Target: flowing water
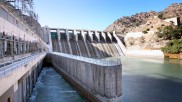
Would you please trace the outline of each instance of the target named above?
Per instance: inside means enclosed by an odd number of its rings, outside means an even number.
[[[43,69],[39,77],[32,94],[28,102],[84,102],[83,98],[63,79],[53,68],[43,68]]]
[[[122,57],[122,94],[123,92],[122,98],[122,102],[182,102],[182,60],[170,60],[154,59],[127,57]],[[44,68],[33,91],[33,95],[30,97],[29,102],[82,102],[84,101],[82,97],[80,97],[78,93],[60,76],[51,68]]]
[[[88,41],[90,40],[83,41],[85,40],[77,40],[79,41],[72,40],[68,41],[65,39],[61,39],[59,43],[58,40],[59,39],[52,39],[52,41],[53,51],[58,52],[70,54],[82,56],[92,57],[93,56],[97,57],[96,56],[101,58],[102,57],[120,56],[123,56],[123,53],[118,44],[114,42],[113,43],[107,42],[102,42],[104,41],[99,42],[95,41],[95,40],[92,42]]]

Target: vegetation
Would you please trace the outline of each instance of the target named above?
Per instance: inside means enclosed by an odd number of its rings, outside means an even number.
[[[161,26],[166,26],[163,24],[161,24]]]
[[[120,34],[121,32],[118,30],[115,31],[116,34]]]
[[[142,33],[147,34],[149,30],[150,32],[150,30],[148,27],[146,30],[142,31]]]
[[[149,32],[145,30],[143,31],[142,32],[142,33],[147,34]]]
[[[131,38],[128,38],[129,44],[131,46],[135,44],[135,39],[133,37],[129,37]]]
[[[163,38],[165,40],[169,40],[180,39],[182,35],[182,26],[176,27],[174,27],[170,25],[171,26],[165,26],[158,28],[158,32],[156,32],[159,38]]]
[[[158,18],[163,19],[163,14],[161,12],[158,16]]]
[[[182,50],[182,39],[177,40],[177,39],[173,40],[170,40],[172,41],[168,42],[166,46],[161,49],[163,52],[175,54],[180,53]]]
[[[139,38],[140,43],[145,43],[145,38],[143,36]]]
[[[150,31],[149,27],[148,29],[147,27],[146,31]]]
[[[173,26],[165,26],[158,28],[158,32],[157,33],[158,37],[163,39],[166,40],[170,40],[165,47],[162,48],[162,51],[168,53],[176,54],[181,52],[182,50],[182,25],[180,26],[175,27]]]

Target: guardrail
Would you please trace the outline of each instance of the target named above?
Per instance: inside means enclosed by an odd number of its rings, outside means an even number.
[[[89,58],[80,56],[72,56],[72,58],[75,58],[82,61],[88,62],[99,65],[107,66],[120,65],[121,63],[121,59],[117,58],[111,58],[113,57],[107,58],[98,59],[90,57]]]
[[[55,54],[60,56],[64,56],[65,57],[74,59],[82,61],[91,63],[100,65],[107,66],[120,65],[121,63],[121,59],[117,58],[110,57],[108,58],[103,58],[99,59],[101,58],[90,57],[86,57],[73,55],[62,53],[56,52],[52,52],[52,54]]]
[[[90,55],[84,54],[79,57],[85,57],[93,59],[105,61],[105,62],[102,63],[110,63],[115,62],[113,63],[121,64],[121,59],[120,58],[110,57],[99,57],[95,55]]]
[[[6,62],[2,64],[0,64],[0,78],[10,73],[24,65],[25,65],[29,62],[34,60],[38,55],[42,54],[44,53],[36,53],[36,54],[28,56],[18,59],[12,61]]]
[[[5,63],[0,63],[0,69],[3,67],[13,63],[24,59],[30,56],[26,56],[24,57],[18,58],[14,60],[3,62]]]
[[[78,56],[84,59],[86,56],[86,58],[90,58],[94,60],[92,61],[98,62],[98,60],[101,60],[99,62],[101,63],[108,64],[109,66],[110,63],[121,64],[121,59],[112,57],[99,57],[95,55],[90,55],[90,56],[85,54],[81,56]]]

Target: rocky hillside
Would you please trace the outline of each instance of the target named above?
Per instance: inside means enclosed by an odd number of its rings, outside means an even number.
[[[161,12],[160,11],[159,16],[162,16],[160,17],[164,19],[169,18],[179,16],[181,21],[182,21],[182,3],[175,3],[171,5],[165,9]]]
[[[157,27],[161,25],[169,25],[164,22],[161,20],[168,18],[175,17],[179,16],[182,22],[182,3],[174,3],[162,11],[160,12],[151,11],[149,12],[143,12],[135,14],[135,15],[123,17],[115,21],[115,22],[105,29],[105,31],[111,31],[115,30],[117,34],[118,33],[122,33],[135,32],[140,32],[149,29],[155,30]],[[156,15],[159,18],[155,18]],[[157,22],[157,24],[155,23]],[[157,26],[155,25],[159,25]],[[156,28],[153,28],[154,27]]]

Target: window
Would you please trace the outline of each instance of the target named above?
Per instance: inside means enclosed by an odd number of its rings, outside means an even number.
[[[13,16],[9,14],[8,15],[8,21],[13,24],[14,20]]]
[[[7,101],[7,102],[11,102],[10,96]]]
[[[17,19],[16,21],[16,25],[20,24],[19,23]]]
[[[8,15],[7,11],[2,8],[0,8],[0,16],[3,18],[7,20]]]
[[[3,17],[3,11],[1,7],[0,8],[0,17]]]

